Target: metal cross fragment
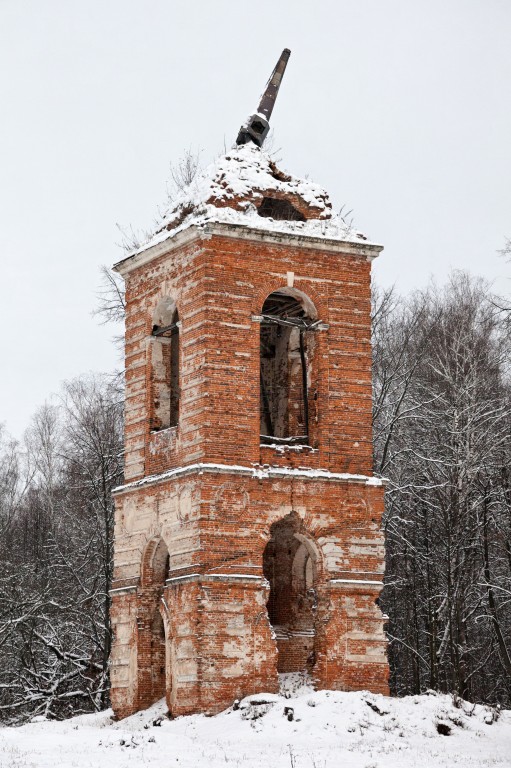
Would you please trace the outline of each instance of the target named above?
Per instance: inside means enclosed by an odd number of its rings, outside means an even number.
[[[291,51],[286,48],[282,53],[268,81],[257,110],[240,129],[236,142],[237,145],[242,145],[252,141],[256,146],[261,147],[269,131],[269,122],[280,86],[289,58]]]

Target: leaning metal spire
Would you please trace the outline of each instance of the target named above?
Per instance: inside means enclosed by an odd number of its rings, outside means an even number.
[[[269,131],[269,122],[284,73],[291,53],[289,49],[284,49],[269,79],[261,99],[256,113],[252,115],[240,129],[236,142],[237,145],[245,144],[252,140],[258,147],[261,147]]]

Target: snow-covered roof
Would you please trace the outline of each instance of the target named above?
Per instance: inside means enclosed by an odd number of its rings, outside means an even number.
[[[140,247],[129,255],[140,253],[172,237],[191,226],[201,227],[213,222],[242,225],[249,228],[295,235],[300,234],[334,240],[368,244],[367,238],[356,230],[334,211],[327,192],[319,185],[307,179],[301,179],[278,169],[271,157],[261,149],[250,143],[235,147],[219,157],[193,180],[190,185],[177,195],[163,217],[155,233]],[[290,216],[286,218],[285,209],[274,219],[270,213],[275,202],[286,203]]]

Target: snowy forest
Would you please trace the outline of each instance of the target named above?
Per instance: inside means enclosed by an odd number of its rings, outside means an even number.
[[[400,297],[392,290],[375,289],[373,300],[374,449],[375,473],[387,478],[385,519],[386,571],[381,603],[386,614],[392,694],[399,696],[433,689],[454,693],[468,700],[511,707],[511,387],[509,372],[509,311],[485,283],[464,273],[453,273],[449,282]],[[123,400],[121,377],[97,374],[70,381],[35,414],[21,442],[0,431],[0,720],[6,724],[17,724],[39,714],[59,718],[108,707],[108,663],[110,640],[108,591],[112,574],[113,512],[111,489],[122,482]],[[99,310],[103,320],[118,319],[122,312],[122,291],[107,273],[108,286]]]

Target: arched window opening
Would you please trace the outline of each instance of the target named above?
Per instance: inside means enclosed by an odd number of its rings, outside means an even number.
[[[180,325],[178,312],[173,302],[167,299],[160,304],[155,314],[152,332],[152,397],[151,428],[155,432],[178,424],[179,414],[180,384],[179,333]]]
[[[311,445],[312,410],[315,404],[316,393],[311,386],[313,362],[316,345],[315,333],[319,328],[314,307],[306,297],[290,289],[284,289],[273,292],[265,301],[262,310],[260,336],[260,423],[261,443],[279,443]]]
[[[311,547],[307,545],[303,536],[297,533],[301,526],[301,521],[296,513],[292,513],[271,527],[271,538],[266,547],[263,557],[263,572],[270,585],[270,592],[267,606],[269,620],[277,639],[279,672],[310,671],[315,663],[316,557]]]

